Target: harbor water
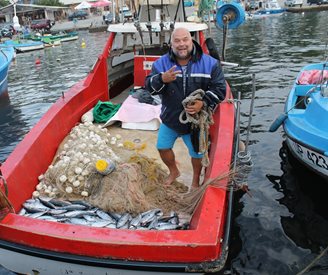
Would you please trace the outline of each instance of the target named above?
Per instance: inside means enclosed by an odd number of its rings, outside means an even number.
[[[227,47],[225,55],[227,62],[239,63],[239,67],[224,67],[225,76],[235,94],[241,91],[241,138],[245,141],[252,90],[252,73],[256,76],[256,95],[252,120],[249,149],[252,154],[253,167],[246,176],[250,191],[248,195],[236,192],[229,259],[223,274],[327,274],[328,264],[328,256],[325,252],[328,242],[327,186],[323,180],[299,166],[289,153],[284,143],[284,135],[282,127],[272,134],[267,131],[275,118],[283,112],[285,100],[296,76],[303,66],[310,63],[323,62],[327,52],[328,32],[328,11],[299,14],[288,13],[278,16],[249,20],[238,29],[229,30]],[[102,50],[108,36],[106,32],[98,33],[85,32],[79,32],[79,40],[62,44],[61,46],[18,55],[9,72],[9,100],[0,102],[0,162],[4,161],[17,145],[57,99],[75,83],[86,76]],[[220,51],[222,43],[222,31],[212,26],[212,35]],[[83,37],[86,47],[81,47]],[[41,63],[36,65],[36,59],[40,59]]]

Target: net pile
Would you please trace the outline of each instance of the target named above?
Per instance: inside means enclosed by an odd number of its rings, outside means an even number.
[[[164,186],[164,181],[167,176],[166,172],[155,160],[141,154],[143,150],[147,145],[143,143],[136,144],[118,135],[111,135],[109,130],[88,122],[75,126],[61,144],[52,164],[44,174],[39,176],[40,181],[33,193],[33,197],[45,196],[67,200],[83,199],[104,210],[112,212],[137,214],[153,208],[160,208],[165,214],[172,210],[176,211],[186,206],[181,199],[183,194],[189,190],[183,183],[175,182],[169,186]],[[94,164],[100,159],[109,159],[115,163],[115,170],[108,175],[102,175],[97,172]]]

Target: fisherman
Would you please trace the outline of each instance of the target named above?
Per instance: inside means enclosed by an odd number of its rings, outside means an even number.
[[[151,74],[146,77],[146,88],[153,94],[160,94],[162,98],[162,104],[161,117],[162,123],[159,130],[157,144],[157,148],[163,161],[169,170],[169,175],[164,184],[170,185],[180,174],[175,161],[175,155],[172,149],[177,138],[181,137],[188,148],[193,169],[193,176],[191,189],[199,187],[200,176],[202,168],[201,162],[203,155],[195,151],[192,140],[191,129],[191,123],[185,124],[181,123],[179,119],[180,113],[184,110],[191,115],[198,113],[204,105],[214,110],[218,103],[225,98],[226,90],[225,80],[219,61],[202,52],[200,45],[192,39],[190,32],[184,28],[177,28],[173,30],[171,37],[171,47],[168,53],[164,55],[153,63]],[[201,101],[197,100],[191,105],[187,105],[185,109],[182,104],[182,101],[197,89],[201,89],[206,92]]]

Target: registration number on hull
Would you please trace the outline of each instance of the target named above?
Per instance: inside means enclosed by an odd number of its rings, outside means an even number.
[[[289,140],[297,156],[314,169],[321,172],[323,174],[328,175],[328,158],[325,156],[317,152],[315,152],[293,141]]]

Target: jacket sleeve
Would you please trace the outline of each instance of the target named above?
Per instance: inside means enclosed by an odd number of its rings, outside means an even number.
[[[166,89],[166,85],[164,82],[163,84],[161,72],[159,72],[156,68],[155,63],[153,63],[151,72],[146,78],[145,84],[145,88],[153,95],[159,94],[163,93]]]
[[[224,100],[224,99],[226,95],[226,84],[223,72],[220,64],[217,62],[215,66],[213,68],[211,75],[211,81],[208,87],[208,89],[205,93],[203,100],[212,110],[214,110],[218,103],[219,103]]]

